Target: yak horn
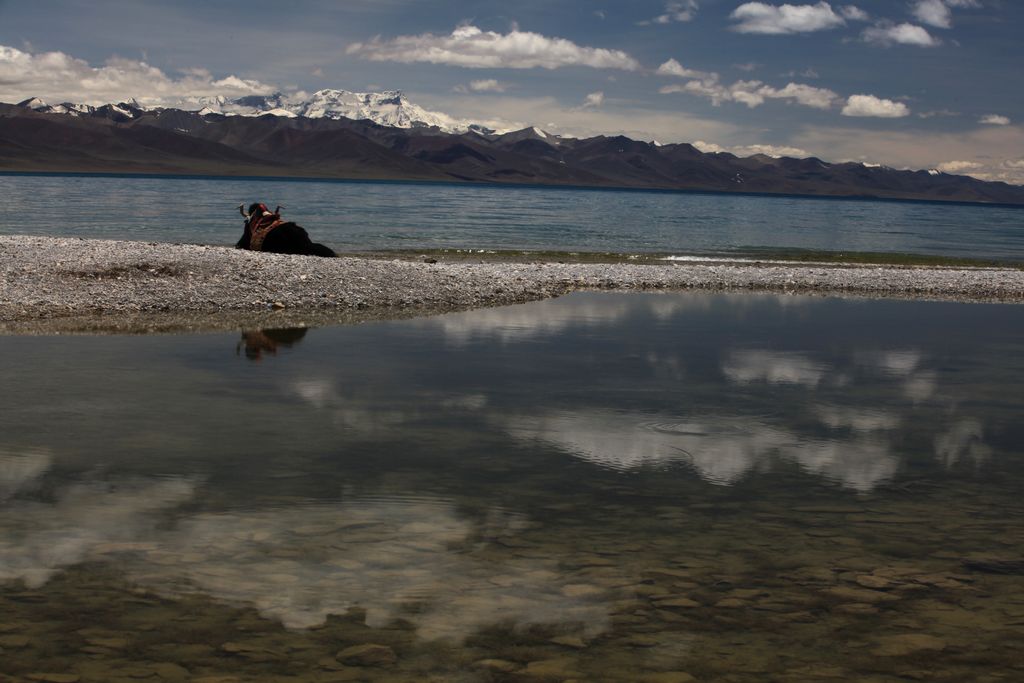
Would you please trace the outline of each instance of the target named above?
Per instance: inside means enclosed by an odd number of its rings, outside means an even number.
[[[276,208],[274,213],[276,214],[280,214],[281,209],[286,208],[286,207],[279,205]]]
[[[238,209],[240,213],[244,218],[248,219],[250,216],[250,214],[247,214],[244,209],[244,203],[240,203],[238,207]]]

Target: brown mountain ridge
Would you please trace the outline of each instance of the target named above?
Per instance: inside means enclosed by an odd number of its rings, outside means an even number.
[[[408,129],[385,127],[366,120],[228,116],[171,109],[144,110],[130,104],[102,107],[83,115],[40,113],[25,106],[0,103],[0,172],[75,172],[414,180],[655,189],[1024,204],[1024,187],[929,171],[909,171],[851,163],[827,163],[819,159],[776,158],[762,155],[741,158],[728,153],[704,153],[689,144],[658,145],[618,136],[581,139],[548,137],[531,128],[504,134],[474,132],[451,134],[425,127]]]

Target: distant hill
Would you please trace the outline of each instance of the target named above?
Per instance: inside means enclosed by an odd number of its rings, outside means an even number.
[[[367,100],[365,94],[324,91],[299,104],[269,97],[256,102],[222,102],[217,112],[206,102],[199,111],[143,108],[133,101],[96,107],[68,103],[52,106],[35,99],[16,104],[0,104],[0,171],[98,172],[393,179],[768,193],[826,196],[845,196],[1024,204],[1024,187],[931,171],[908,171],[850,163],[831,164],[818,159],[777,158],[760,155],[743,158],[727,153],[704,153],[689,144],[656,145],[619,136],[578,139],[555,136],[535,128],[503,133],[430,113],[424,121],[401,95]],[[368,118],[349,118],[343,115],[384,114],[387,126]]]

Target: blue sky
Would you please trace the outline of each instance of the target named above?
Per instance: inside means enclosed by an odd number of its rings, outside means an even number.
[[[96,103],[135,96],[156,103],[194,95],[342,88],[352,90],[402,89],[419,105],[460,117],[536,125],[558,133],[580,135],[624,133],[638,139],[701,143],[702,148],[752,153],[761,150],[917,168],[939,168],[1024,183],[1024,40],[1024,3],[1001,0],[920,0],[780,3],[727,0],[542,1],[368,0],[150,2],[131,0],[0,0],[0,102],[34,97]]]

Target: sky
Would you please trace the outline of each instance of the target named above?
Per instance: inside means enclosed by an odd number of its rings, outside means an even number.
[[[1024,184],[1024,3],[1017,0],[855,0],[851,2],[743,2],[739,0],[516,0],[245,0],[0,0],[0,102],[17,102],[30,97],[97,104],[137,97],[142,103],[171,105],[185,97],[315,91],[326,87],[358,91],[402,90],[412,102],[432,110],[485,123],[532,125],[562,135],[624,134],[635,139],[693,143],[702,149],[817,157],[833,162],[853,160],[902,168],[929,168]]]

